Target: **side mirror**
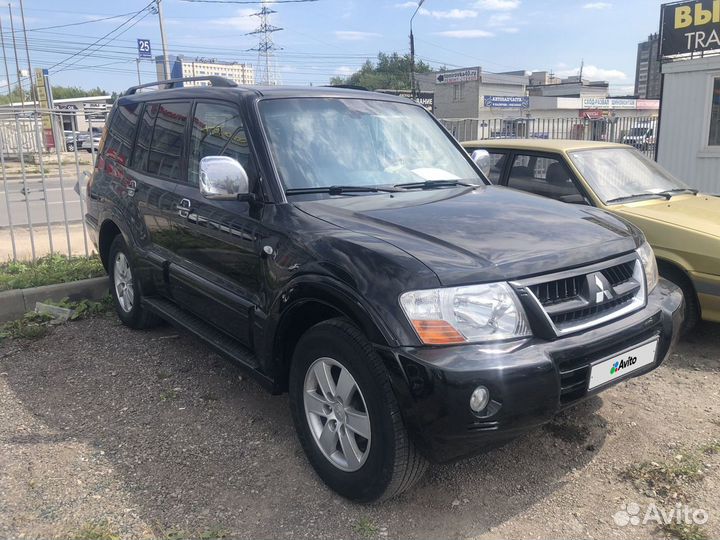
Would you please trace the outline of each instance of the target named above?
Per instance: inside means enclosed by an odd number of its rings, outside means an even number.
[[[246,171],[238,161],[230,157],[224,156],[208,156],[201,159],[199,166],[199,176],[200,192],[205,198],[213,200],[238,200],[249,194],[249,179]]]
[[[559,199],[562,202],[573,204],[577,204],[588,205],[588,203],[584,196],[578,193],[574,194],[560,196]]]
[[[488,151],[483,149],[476,149],[471,153],[471,158],[475,163],[481,170],[486,177],[488,177],[491,169],[492,164],[492,160],[490,155]]]

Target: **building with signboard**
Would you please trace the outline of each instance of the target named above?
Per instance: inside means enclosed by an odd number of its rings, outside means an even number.
[[[661,88],[661,76],[659,54],[660,39],[658,34],[656,33],[649,36],[647,40],[638,44],[635,80],[634,93],[638,98],[645,99],[659,99]]]
[[[708,0],[678,2],[662,5],[661,10],[661,48],[663,87],[657,153],[657,161],[678,177],[694,187],[707,192],[720,194],[720,3]]]
[[[169,59],[171,78],[183,78],[209,76],[219,76],[227,78],[241,85],[251,85],[255,83],[255,73],[253,65],[236,62],[228,62],[205,58],[187,58],[182,55],[176,56],[170,55]],[[164,80],[164,56],[156,56],[156,67],[158,80]],[[205,81],[184,82],[184,86],[201,86],[210,84]]]

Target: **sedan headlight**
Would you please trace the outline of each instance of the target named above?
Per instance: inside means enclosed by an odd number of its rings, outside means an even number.
[[[643,266],[646,278],[648,294],[654,289],[658,282],[658,268],[654,253],[650,245],[645,241],[636,251]]]
[[[496,341],[531,336],[531,331],[522,307],[515,293],[507,283],[494,283],[478,285],[406,292],[400,296],[400,305],[423,343],[435,345]]]

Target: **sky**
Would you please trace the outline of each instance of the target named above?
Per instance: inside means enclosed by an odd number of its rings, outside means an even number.
[[[584,78],[610,81],[612,95],[632,94],[637,44],[658,29],[661,0],[572,1],[568,0],[426,0],[414,21],[416,56],[436,68],[444,65],[449,68],[479,66],[485,71],[549,70],[560,76],[576,75],[584,60]],[[109,92],[121,91],[137,82],[137,38],[150,39],[153,55],[162,53],[157,15],[147,10],[137,15],[151,0],[125,0],[121,2],[89,2],[85,0],[23,0],[32,68],[48,68],[52,84],[88,88],[99,86]],[[374,59],[379,51],[405,53],[409,52],[409,22],[417,2],[401,0],[320,0],[301,3],[274,4],[270,23],[284,29],[273,34],[276,46],[275,61],[282,84],[327,84],[332,76],[352,74],[366,59]],[[162,0],[169,53],[197,56],[257,64],[258,36],[247,34],[258,27],[257,5],[189,0]],[[28,66],[21,25],[18,0],[12,2],[20,69]],[[16,82],[8,8],[0,9],[12,84]],[[154,62],[144,59],[140,64],[142,83],[156,80]],[[0,66],[0,92],[5,84],[4,66]]]

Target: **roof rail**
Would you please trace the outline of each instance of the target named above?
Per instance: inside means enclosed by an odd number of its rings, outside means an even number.
[[[169,89],[176,88],[180,83],[196,81],[209,81],[212,87],[238,87],[237,83],[224,77],[216,76],[202,76],[196,77],[179,78],[157,81],[134,86],[129,88],[122,94],[123,96],[135,94],[139,89],[157,86],[163,89]]]
[[[332,84],[328,85],[324,85],[324,87],[333,88],[348,89],[352,90],[369,91],[367,87],[357,85],[345,84]]]

